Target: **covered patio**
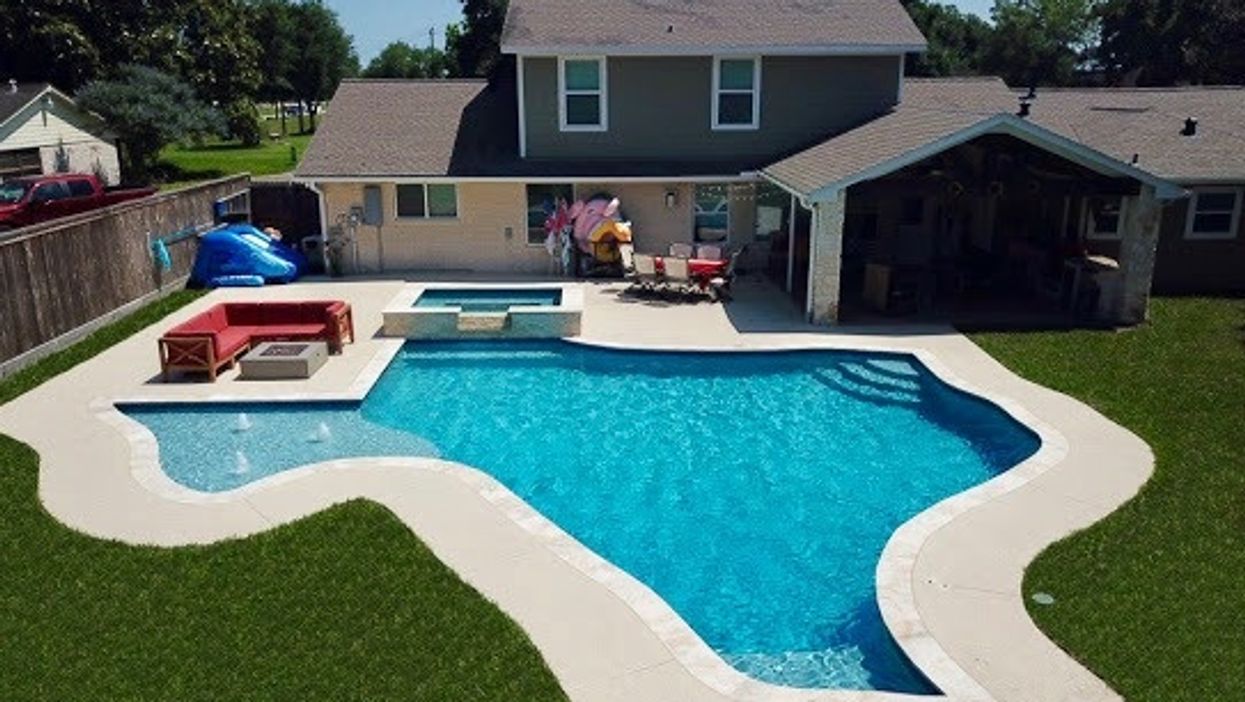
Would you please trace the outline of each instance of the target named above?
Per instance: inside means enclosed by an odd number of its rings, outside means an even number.
[[[823,324],[900,317],[949,321],[975,326],[1022,324],[1045,326],[1130,325],[1145,320],[1163,205],[1185,193],[1168,182],[1032,123],[1021,114],[922,109],[904,108],[765,169],[762,174],[790,195],[786,267],[772,266],[769,271],[814,322]]]

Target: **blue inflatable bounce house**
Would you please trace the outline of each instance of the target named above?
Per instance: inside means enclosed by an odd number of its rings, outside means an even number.
[[[272,238],[250,224],[231,224],[212,231],[201,237],[198,252],[191,275],[191,284],[198,287],[256,287],[271,283],[290,283],[307,271],[307,261],[300,252]]]

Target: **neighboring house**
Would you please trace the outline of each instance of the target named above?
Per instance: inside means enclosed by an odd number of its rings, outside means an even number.
[[[1214,291],[1245,288],[1245,244],[1240,225],[1245,175],[1245,90],[1045,91],[1028,100],[996,79],[905,80],[904,56],[925,48],[925,40],[897,0],[832,0],[766,5],[762,22],[755,1],[719,0],[691,5],[673,0],[512,0],[501,44],[516,69],[489,84],[479,81],[346,81],[295,175],[321,192],[326,229],[356,234],[359,271],[454,270],[544,273],[555,269],[544,249],[542,204],[552,196],[582,198],[603,192],[619,197],[640,251],[663,252],[671,241],[726,241],[730,247],[748,246],[748,267],[769,272],[816,321],[827,322],[874,299],[881,270],[888,292],[908,275],[930,296],[954,300],[1006,295],[1057,304],[1074,272],[1063,260],[1087,252],[1119,259],[1119,271],[1100,277],[1095,310],[1114,322],[1143,320],[1152,282],[1169,291]]]
[[[11,81],[8,86],[0,86],[0,180],[25,175],[40,175],[64,172],[95,174],[109,186],[120,182],[120,168],[113,135],[97,116],[79,107],[71,98],[50,85],[20,85]]]

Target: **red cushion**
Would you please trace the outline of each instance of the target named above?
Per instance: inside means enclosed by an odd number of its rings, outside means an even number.
[[[252,338],[255,328],[251,327],[231,327],[215,335],[214,340],[217,359],[223,359],[233,355],[241,349],[251,343]]]
[[[261,339],[322,338],[327,337],[327,326],[323,324],[284,324],[280,325],[267,325],[254,329],[252,333],[253,340]]]
[[[215,353],[218,359],[230,357],[246,346],[266,340],[313,339],[329,339],[331,314],[346,308],[343,301],[306,301],[302,302],[238,303],[219,304],[170,330],[165,336],[184,337],[209,336],[213,339]]]
[[[264,322],[266,305],[259,303],[228,303],[224,306],[227,316],[229,326],[261,326]]]
[[[226,328],[228,323],[222,310],[215,307],[193,317],[182,324],[178,325],[168,332],[167,336],[200,336],[211,335]]]

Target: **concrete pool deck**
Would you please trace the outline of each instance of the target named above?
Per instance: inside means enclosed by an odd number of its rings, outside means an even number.
[[[408,459],[347,461],[296,471],[224,495],[204,496],[179,487],[160,474],[150,436],[110,408],[121,398],[178,401],[363,396],[402,342],[372,335],[381,328],[381,311],[406,283],[383,280],[300,284],[284,287],[216,292],[0,409],[0,431],[32,445],[41,455],[40,497],[54,517],[97,537],[168,546],[208,543],[255,534],[351,498],[369,498],[387,506],[465,580],[513,617],[531,637],[572,700],[898,700],[905,696],[874,692],[797,691],[753,682],[727,667],[648,589],[592,554],[484,474],[452,464]],[[906,524],[892,537],[878,570],[880,606],[896,638],[915,663],[954,700],[1114,700],[1119,696],[1040,634],[1026,613],[1020,587],[1024,568],[1046,545],[1099,520],[1136,493],[1152,472],[1153,456],[1142,441],[1083,404],[1013,375],[960,334],[941,326],[907,326],[823,329],[806,326],[787,302],[753,283],[733,306],[681,305],[618,299],[619,285],[585,285],[584,342],[635,347],[739,349],[836,348],[914,353],[944,379],[995,401],[1043,434],[1043,451],[1003,476],[941,503]],[[222,300],[342,298],[353,304],[359,340],[308,381],[242,382],[232,370],[216,384],[160,383],[155,340],[164,329]]]

